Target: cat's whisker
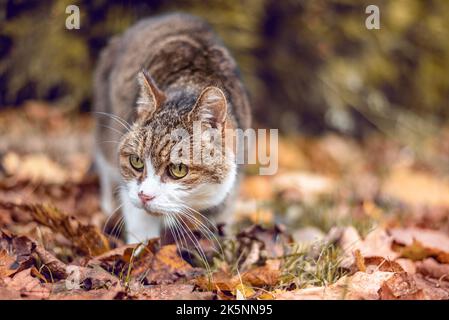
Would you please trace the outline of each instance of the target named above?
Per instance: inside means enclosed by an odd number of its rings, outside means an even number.
[[[179,232],[180,238],[182,242],[185,249],[188,250],[189,248],[187,240],[184,234],[179,228],[176,223],[176,216],[175,218],[172,214],[171,216],[171,220],[174,224],[175,229]]]
[[[132,127],[126,120],[122,118],[117,115],[112,114],[104,112],[96,111],[94,113],[101,115],[107,116],[111,118],[113,120],[118,121],[116,122],[120,124],[129,132],[132,128]]]
[[[185,212],[181,212],[180,214],[186,217],[191,223],[195,224],[195,226],[199,228],[195,230],[200,232],[206,239],[210,241],[214,244],[214,248],[213,248],[216,253],[220,253],[215,247],[215,243],[219,246],[221,251],[222,251],[222,249],[219,241],[215,234],[203,224],[199,220],[195,221],[196,218],[192,216]]]
[[[183,213],[187,215],[192,220],[194,220],[190,222],[194,222],[200,227],[199,231],[203,231],[203,235],[207,238],[213,243],[217,243],[221,252],[221,254],[223,254],[223,250],[221,246],[221,244],[214,231],[218,231],[218,230],[214,224],[208,219],[197,211],[183,204],[181,205],[184,207],[190,211],[190,212],[185,212],[183,209]],[[213,232],[207,225],[206,225],[200,220],[196,217],[191,212],[198,214],[209,222],[212,226],[214,230]],[[218,254],[218,249],[217,252]]]
[[[164,220],[169,220],[168,226],[174,238],[177,248],[179,256],[182,256],[182,249],[183,247],[182,240],[179,236],[179,234],[180,234],[175,224],[172,225],[173,217],[169,215],[164,217]]]
[[[118,238],[119,233],[118,230],[120,229],[120,225],[124,224],[124,218],[122,217],[120,217],[116,222],[113,227],[111,231],[111,235],[114,237]]]
[[[122,217],[122,221],[118,229],[117,236],[118,237],[122,232],[125,226],[125,219],[123,218]]]
[[[105,125],[100,125],[100,126],[111,130],[117,133],[121,136],[123,136],[123,132],[122,132],[115,128]]]
[[[173,197],[178,201],[181,208],[181,213],[189,219],[189,221],[195,224],[195,226],[199,227],[198,231],[207,239],[213,244],[213,250],[218,254],[224,255],[223,249],[219,240],[214,232],[206,225],[193,214],[197,214],[206,221],[206,223],[210,224],[215,231],[219,231],[218,230],[213,222],[205,216],[196,210],[190,207],[183,202],[177,197]],[[219,249],[216,250],[215,243],[218,245]]]
[[[113,210],[113,211],[106,220],[103,227],[103,233],[106,233],[106,229],[110,221],[118,210],[123,206],[123,203],[121,203],[117,208]]]
[[[168,224],[169,228],[171,227],[174,229],[170,229],[173,235],[173,232],[176,232],[179,237],[179,239],[183,248],[188,249],[188,245],[186,240],[185,237],[182,232],[181,233],[178,227],[177,227],[175,219],[176,219],[173,214],[168,213],[166,216],[171,223]],[[182,241],[184,238],[184,244]],[[181,237],[182,235],[182,239]]]
[[[202,214],[198,211],[192,208],[186,204],[178,198],[175,199],[184,207],[198,215],[203,219],[216,231],[218,231],[217,227],[216,227],[215,223],[208,218],[204,215]]]
[[[183,217],[177,216],[172,216],[175,218],[174,220],[188,237],[195,247],[197,251],[200,256],[201,261],[203,262],[207,270],[210,271],[210,266],[207,260],[207,257],[199,242],[188,226],[182,218]]]
[[[215,233],[210,229],[208,225],[205,224],[193,214],[196,212],[192,213],[190,212],[192,212],[189,207],[184,207],[181,209],[183,214],[187,215],[192,221],[190,222],[193,222],[200,227],[201,227],[206,230],[209,235],[211,236],[215,236]]]
[[[113,190],[114,195],[118,195],[116,194],[122,190],[125,190],[125,187],[121,185],[118,185],[115,189],[114,187],[114,192]]]

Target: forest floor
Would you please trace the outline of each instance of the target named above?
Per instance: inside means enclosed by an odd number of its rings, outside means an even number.
[[[161,245],[157,238],[145,244],[126,245],[118,237],[122,228],[119,220],[107,221],[100,208],[98,179],[91,167],[93,118],[88,114],[78,115],[37,102],[29,102],[22,108],[0,111],[0,299],[449,299],[449,127],[414,149],[378,133],[359,141],[333,134],[318,137],[290,136],[281,138],[279,146],[279,172],[273,176],[257,176],[257,164],[248,168],[236,206],[236,219],[230,229],[234,234],[218,233],[220,249],[215,251],[213,243],[196,235],[207,257],[207,265],[194,252],[178,251],[175,245]]]

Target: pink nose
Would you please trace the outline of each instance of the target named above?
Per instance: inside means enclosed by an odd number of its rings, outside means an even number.
[[[141,200],[144,204],[154,199],[155,197],[150,195],[144,194],[141,190],[138,195]]]

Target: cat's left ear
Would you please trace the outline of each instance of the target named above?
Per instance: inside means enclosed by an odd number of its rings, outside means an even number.
[[[138,79],[140,90],[139,97],[137,101],[137,115],[138,119],[148,118],[163,104],[166,99],[164,92],[159,89],[153,79],[150,75],[147,70],[143,69],[138,75]]]
[[[206,87],[201,93],[195,105],[190,114],[193,120],[200,121],[208,123],[214,127],[221,125],[225,122],[227,113],[227,105],[226,98],[222,90],[216,87]]]

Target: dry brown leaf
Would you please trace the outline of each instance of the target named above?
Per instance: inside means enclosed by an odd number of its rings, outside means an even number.
[[[198,292],[194,291],[194,286],[187,284],[168,284],[164,285],[154,285],[150,286],[140,287],[136,289],[132,289],[125,298],[135,299],[154,300],[174,300],[172,299],[181,300],[210,300],[214,298],[215,294],[208,292]]]
[[[23,296],[35,298],[39,298],[43,299],[48,298],[51,292],[51,287],[43,283],[37,278],[34,275],[40,274],[36,268],[32,267],[32,268],[21,271],[14,275],[13,279],[7,278],[5,282],[8,289],[18,291]]]
[[[223,291],[232,292],[237,285],[241,283],[239,277],[237,276],[230,275],[228,270],[222,270],[213,273],[210,277],[206,276],[202,276],[195,279],[195,280],[192,282],[202,290],[209,291],[217,290],[215,291]]]
[[[42,247],[27,237],[23,236],[17,236],[13,234],[7,234],[3,232],[0,235],[0,279],[2,276],[2,261],[4,261],[4,256],[5,252],[9,258],[9,261],[12,261],[7,272],[10,276],[18,272],[33,266],[39,268],[40,272],[34,275],[38,277],[45,276],[42,280],[46,281],[49,280],[52,282],[57,279],[63,279],[67,277],[66,269],[66,265]],[[7,252],[4,248],[8,248],[9,254]]]
[[[435,257],[435,259],[442,263],[449,263],[449,237],[445,234],[439,231],[427,229],[415,228],[395,228],[389,230],[389,233],[393,239],[395,244],[394,249],[399,252],[401,256],[415,260],[422,260],[428,257]]]
[[[384,282],[379,290],[379,296],[381,300],[421,300],[425,298],[423,291],[417,287],[416,283],[413,277],[404,272],[394,274],[391,278]]]
[[[80,284],[84,289],[89,290],[94,290],[102,288],[111,288],[120,287],[120,283],[118,278],[101,268],[96,266],[92,267],[83,267],[71,266],[79,272],[79,278]]]
[[[116,299],[119,294],[124,291],[120,288],[109,288],[105,289],[100,287],[99,289],[91,290],[87,291],[82,289],[70,290],[65,291],[60,293],[56,293],[49,296],[49,300],[111,300]]]
[[[280,275],[280,260],[267,260],[265,265],[251,269],[246,272],[242,275],[242,279],[243,283],[252,285],[252,286],[261,288],[267,286],[274,286],[278,283]]]
[[[14,260],[13,264],[8,267],[9,270],[15,270],[14,274],[15,273],[21,271],[30,267],[33,265],[33,259],[32,255],[34,251],[36,245],[27,237],[23,236],[17,236],[13,234],[9,233],[4,230],[0,230],[0,251],[4,252]]]
[[[375,300],[379,299],[378,291],[384,282],[391,278],[395,274],[392,272],[388,272],[378,271],[373,273],[357,272],[352,276],[346,276],[340,279],[335,283],[327,287],[316,287],[284,292],[275,295],[278,300],[323,300],[327,299],[332,300],[339,300],[343,299],[354,300]]]
[[[355,262],[357,268],[359,271],[366,272],[366,269],[365,260],[361,254],[359,249],[354,250]]]
[[[6,277],[7,277],[13,274],[17,271],[15,267],[15,259],[7,253],[7,251],[1,248],[0,253],[0,279]]]
[[[23,298],[20,293],[19,291],[9,289],[0,285],[0,300],[14,300],[21,299]]]
[[[373,256],[369,257],[365,257],[364,260],[364,264],[366,267],[366,272],[372,272],[372,270],[376,271],[393,272],[403,272],[404,270],[400,264],[395,261],[385,259],[385,258],[382,257]]]
[[[419,273],[415,275],[414,274],[413,278],[417,286],[423,292],[425,300],[449,300],[449,283],[445,281],[441,281],[437,279],[427,278],[429,277],[424,277]]]
[[[110,249],[108,240],[97,227],[80,223],[77,218],[65,214],[56,208],[48,205],[34,204],[35,205],[8,203],[6,204],[2,203],[3,206],[7,205],[14,208],[19,208],[30,213],[35,221],[49,228],[53,231],[61,234],[68,239],[71,240],[75,247],[82,253],[86,255],[94,256],[102,254]]]
[[[409,259],[403,258],[398,258],[394,261],[397,263],[401,266],[403,270],[409,274],[413,274],[412,275],[416,273],[416,266],[415,262]]]
[[[294,241],[292,238],[286,231],[284,226],[280,225],[276,225],[270,228],[265,228],[258,225],[253,225],[241,231],[237,236],[239,247],[238,254],[241,258],[242,262],[240,266],[248,267],[253,264],[260,263],[264,263],[266,259],[275,259],[285,254],[285,248]],[[256,246],[259,257],[253,257]],[[248,258],[250,257],[251,263],[245,263]],[[245,268],[241,268],[241,271],[245,271]]]
[[[205,276],[200,277],[194,280],[194,282],[201,290],[210,291],[218,291],[218,292],[222,298],[229,298],[229,294],[236,296],[238,291],[246,298],[250,298],[254,297],[256,293],[255,289],[259,288],[275,286],[278,282],[280,275],[279,266],[280,268],[280,260],[267,260],[267,263],[263,266],[255,267],[240,275],[233,275],[226,269],[221,270],[214,273],[209,277]]]
[[[351,226],[344,229],[342,234],[339,240],[339,244],[343,250],[344,254],[341,265],[346,268],[351,268],[355,263],[354,251],[359,250],[361,255],[365,258],[374,257],[382,257],[390,262],[399,256],[397,252],[393,251],[391,247],[393,239],[389,236],[385,230],[379,228],[375,229],[371,232],[362,240],[356,229]]]
[[[246,285],[242,283],[239,283],[234,289],[231,293],[235,296],[236,296],[236,300],[244,300],[253,298],[256,294],[256,291],[250,286]]]
[[[147,274],[146,279],[150,284],[155,284],[172,283],[180,279],[187,279],[197,275],[199,270],[194,268],[179,256],[177,248],[175,245],[168,245],[162,247],[154,256],[152,260]]]
[[[153,239],[148,241],[147,245],[134,244],[122,246],[107,252],[92,259],[86,264],[89,266],[100,266],[107,271],[116,275],[116,276],[129,278],[130,277],[145,277],[146,273],[150,269],[154,254],[159,248],[159,243],[158,239]]]
[[[449,264],[442,264],[438,263],[435,259],[431,258],[428,258],[423,261],[418,261],[416,264],[416,271],[426,276],[432,277],[433,278],[440,279],[445,281],[449,281]]]

